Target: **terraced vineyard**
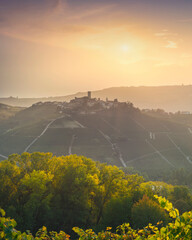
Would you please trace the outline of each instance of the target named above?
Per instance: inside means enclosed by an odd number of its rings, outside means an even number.
[[[106,162],[113,165],[122,166],[133,167],[138,170],[148,172],[157,170],[183,168],[192,169],[192,129],[189,120],[187,123],[169,118],[159,118],[147,115],[137,110],[133,111],[123,111],[119,109],[101,111],[94,114],[83,114],[62,112],[58,111],[57,104],[43,104],[39,106],[34,106],[20,112],[3,124],[1,124],[0,153],[0,159],[2,160],[12,153],[21,153],[25,151],[32,152],[36,151],[45,152],[51,151],[56,155],[69,155],[71,154],[84,155],[100,162]]]

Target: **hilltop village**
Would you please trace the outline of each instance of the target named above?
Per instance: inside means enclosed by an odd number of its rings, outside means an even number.
[[[132,109],[134,108],[132,103],[130,102],[119,102],[117,98],[112,101],[107,99],[106,97],[106,101],[102,100],[99,98],[92,98],[91,96],[91,92],[89,91],[87,95],[88,96],[80,97],[76,97],[69,102],[44,102],[46,103],[40,102],[34,104],[31,106],[49,105],[53,105],[51,104],[57,105],[57,108],[60,113],[64,113],[62,112],[69,113],[89,114],[96,114],[96,113],[104,110],[117,109]]]

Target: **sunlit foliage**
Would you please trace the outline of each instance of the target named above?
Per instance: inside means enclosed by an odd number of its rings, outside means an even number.
[[[154,194],[161,195],[169,200],[173,202],[174,207],[178,206],[181,213],[190,210],[192,205],[191,195],[189,191],[186,187],[169,185],[162,182],[146,182],[142,177],[137,174],[131,175],[125,173],[117,167],[99,163],[85,157],[76,155],[56,157],[51,153],[41,153],[37,152],[31,154],[27,153],[11,155],[7,160],[0,162],[0,207],[6,211],[8,217],[15,219],[17,223],[17,229],[24,232],[30,230],[34,234],[45,225],[49,231],[58,231],[62,230],[70,234],[72,238],[76,236],[72,228],[77,227],[84,229],[92,228],[96,232],[104,230],[107,226],[112,227],[111,232],[115,232],[116,227],[126,222],[130,224],[131,229],[142,228],[150,223],[155,225],[159,221],[164,221],[159,227],[167,224],[170,219],[165,211],[154,196]],[[15,226],[14,221],[11,222],[13,230]],[[43,235],[48,230],[43,229]],[[52,239],[60,239],[56,237]]]
[[[168,224],[164,227],[159,228],[159,223],[156,225],[149,224],[143,228],[138,230],[135,230],[131,228],[130,224],[126,223],[121,225],[117,228],[116,232],[111,232],[111,227],[107,227],[105,231],[98,232],[97,234],[91,229],[84,230],[74,226],[73,231],[79,236],[78,240],[107,240],[112,239],[121,240],[125,239],[126,240],[142,240],[146,239],[151,240],[164,240],[162,239],[171,240],[190,240],[192,235],[192,212],[186,212],[180,216],[178,210],[174,208],[171,203],[162,197],[155,196],[157,199],[161,207],[163,207],[169,214],[172,219],[171,223]],[[15,221],[9,218],[5,218],[5,212],[1,209],[0,216],[0,238],[3,240],[14,240],[12,239],[25,240],[69,240],[70,236],[64,232],[60,231],[59,233],[53,232],[48,233],[47,228],[43,226],[36,234],[34,238],[29,231],[22,233],[15,229],[16,223]]]

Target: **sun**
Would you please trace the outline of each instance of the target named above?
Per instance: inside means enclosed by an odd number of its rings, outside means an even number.
[[[124,45],[120,45],[122,46],[120,47],[122,52],[126,53],[129,52],[130,48],[127,44],[122,44]]]

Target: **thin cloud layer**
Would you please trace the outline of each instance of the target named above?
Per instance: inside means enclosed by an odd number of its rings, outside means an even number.
[[[126,28],[127,26],[134,25],[142,27],[146,27],[149,21],[153,21],[150,27],[153,28],[153,22],[159,25],[160,17],[166,21],[174,16],[179,1],[174,0],[175,5],[175,9],[170,9],[169,16],[166,11],[174,1],[170,0],[153,3],[155,2],[150,0],[139,1],[123,0],[118,1],[110,0],[99,1],[85,0],[38,0],[7,0],[0,2],[0,33],[3,34],[18,38],[27,39],[33,41],[39,41],[41,37],[48,38],[48,35],[55,34],[55,38],[61,38],[69,34],[75,33],[96,33],[103,30],[108,31],[108,29],[117,28]],[[159,32],[157,36],[166,36],[167,32]]]
[[[93,22],[101,16],[105,16],[109,10],[114,7],[114,4],[106,4],[101,6],[97,4],[96,5],[85,8],[79,5],[74,8],[69,2],[62,0],[49,0],[31,1],[17,0],[13,3],[9,0],[1,5],[0,12],[1,17],[0,22],[0,34],[19,39],[54,45],[59,46],[65,46],[71,42],[71,38],[78,34],[94,34],[102,31],[102,26],[101,28]],[[91,24],[89,23],[89,19],[93,23]]]
[[[172,41],[168,41],[167,45],[164,47],[169,48],[175,49],[178,48],[177,43]]]
[[[0,5],[0,51],[1,55],[0,62],[0,78],[2,82],[0,92],[9,92],[11,85],[13,94],[20,89],[25,89],[26,95],[32,90],[40,95],[45,95],[49,93],[59,95],[76,91],[122,85],[157,85],[165,83],[171,79],[184,82],[183,78],[189,79],[192,61],[192,49],[191,45],[192,37],[190,21],[191,21],[192,1],[168,0],[157,1],[151,0],[96,0],[1,0]],[[175,66],[180,66],[184,70],[179,72]]]

